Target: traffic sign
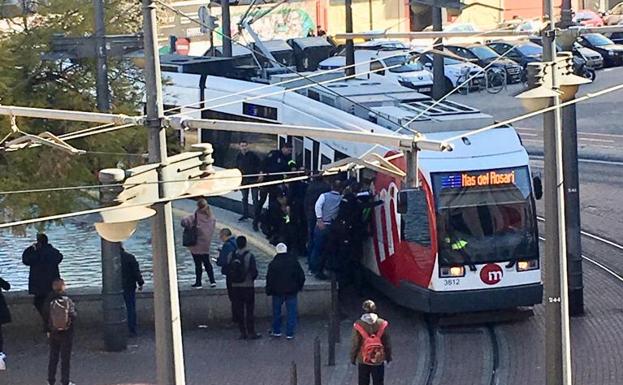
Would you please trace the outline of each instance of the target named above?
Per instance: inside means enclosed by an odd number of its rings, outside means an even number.
[[[178,38],[176,41],[175,46],[175,50],[177,54],[182,55],[188,55],[190,50],[190,40],[186,38]]]

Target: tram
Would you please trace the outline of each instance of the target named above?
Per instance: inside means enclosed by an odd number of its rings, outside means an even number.
[[[421,189],[408,189],[403,178],[366,169],[360,171],[360,178],[372,181],[373,194],[384,203],[374,208],[371,235],[365,242],[362,264],[368,280],[398,304],[426,313],[453,313],[502,309],[539,304],[543,299],[535,202],[541,193],[531,175],[528,155],[513,127],[501,127],[456,140],[452,152],[419,152],[418,166]],[[494,119],[472,108],[452,102],[444,102],[416,119],[411,119],[433,102],[429,97],[400,86],[362,80],[331,84],[333,91],[326,93],[328,87],[310,87],[300,93],[283,91],[282,87],[220,77],[163,72],[165,78],[165,105],[170,106],[202,105],[207,109],[202,112],[186,110],[192,117],[235,119],[382,133],[395,133],[397,124],[407,123],[433,140],[445,140],[491,123]],[[293,156],[299,165],[314,170],[330,167],[333,162],[375,153],[388,159],[401,170],[406,170],[406,160],[394,149],[363,144],[281,135],[280,142],[289,140],[294,146]],[[334,89],[344,96],[337,102]]]

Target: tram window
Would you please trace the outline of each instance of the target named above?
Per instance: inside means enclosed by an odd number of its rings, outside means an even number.
[[[295,161],[298,167],[302,167],[303,165],[303,142],[302,138],[296,137],[292,137],[293,151],[292,157]]]
[[[331,159],[328,157],[324,155],[321,155],[321,166],[323,166],[331,163]]]
[[[285,144],[287,140],[287,138],[285,137],[280,136],[278,137],[279,139],[279,148],[282,148]]]
[[[278,109],[274,107],[267,106],[251,103],[243,102],[242,106],[244,115],[262,118],[273,120],[278,120]]]
[[[413,242],[425,246],[430,246],[431,242],[429,217],[428,212],[428,205],[426,195],[423,190],[405,190],[400,193],[402,199],[406,200],[405,212],[402,216],[401,225],[402,238],[409,242]]]
[[[311,170],[313,165],[312,164],[312,154],[311,150],[307,149],[305,149],[304,152],[304,167],[309,170]]]
[[[335,161],[337,161],[348,158],[348,155],[345,154],[339,151],[335,151],[335,153],[334,157]]]
[[[319,170],[319,159],[320,147],[320,143],[315,141],[313,143],[313,170]]]
[[[380,75],[384,75],[385,73],[384,68],[385,68],[381,62],[377,60],[375,60],[370,63],[370,71],[374,71],[376,74]]]
[[[308,90],[307,96],[312,99],[318,101],[320,101],[320,94],[316,91],[312,90]]]

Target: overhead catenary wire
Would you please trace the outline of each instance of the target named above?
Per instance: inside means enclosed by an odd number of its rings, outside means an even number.
[[[120,187],[130,188],[142,185],[162,184],[173,183],[194,183],[207,180],[208,176],[204,178],[192,179],[181,179],[161,181],[149,182],[125,183],[85,185],[31,189],[16,190],[4,191],[0,191],[0,195],[10,195],[36,193],[44,193],[64,191],[98,189]],[[302,170],[300,171],[296,171],[269,173],[245,174],[240,177],[244,178],[270,177],[273,176],[286,176],[306,173],[307,171]],[[219,177],[211,177],[210,180],[215,180],[232,179],[239,178],[236,176],[221,176]]]

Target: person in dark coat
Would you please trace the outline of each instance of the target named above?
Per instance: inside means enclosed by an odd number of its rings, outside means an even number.
[[[286,339],[293,339],[297,323],[297,295],[303,288],[305,281],[305,275],[303,270],[295,256],[288,254],[288,249],[285,244],[279,243],[276,247],[276,254],[273,260],[269,263],[266,280],[266,295],[272,296],[273,312],[273,317],[272,328],[270,334],[273,337],[281,337],[281,313],[282,307],[285,303],[287,313],[286,330]]]
[[[260,165],[261,163],[259,157],[253,152],[248,149],[248,142],[243,138],[239,143],[240,152],[236,158],[236,166],[241,172],[243,176],[241,186],[257,183],[257,176],[246,176],[249,175],[255,175],[259,173]],[[240,190],[242,195],[242,205],[243,213],[239,220],[239,221],[243,221],[249,218],[249,207],[248,203],[249,193],[251,193],[252,202],[254,208],[257,204],[258,198],[258,187],[253,188],[244,188]]]
[[[284,173],[289,171],[288,161],[291,159],[292,149],[291,143],[284,143],[280,149],[270,151],[262,163],[260,173],[269,174],[278,174],[274,175],[258,176],[258,182],[266,182],[278,180],[284,178],[283,172]],[[262,210],[267,198],[269,199],[269,204],[277,199],[278,191],[273,185],[260,188],[259,196],[255,210],[253,225],[253,229],[258,232],[259,228],[259,223],[261,220],[261,216]]]
[[[48,242],[48,237],[40,232],[37,236],[37,242],[23,251],[22,260],[23,264],[30,267],[29,278],[29,294],[34,295],[34,306],[45,321],[44,315],[44,307],[45,301],[52,291],[52,282],[60,278],[59,265],[63,259],[63,255]]]
[[[142,291],[143,289],[144,282],[139,265],[134,255],[128,252],[121,246],[121,262],[122,278],[123,292],[127,313],[127,320],[129,333],[131,337],[135,337],[137,333],[136,294],[136,290]]]
[[[304,202],[306,190],[308,186],[307,181],[293,181],[288,183],[287,194],[287,204],[290,209],[290,220],[292,231],[289,247],[290,253],[295,256],[304,256],[306,251],[305,246],[307,238],[307,224],[305,214]],[[295,161],[291,160],[289,163],[292,171],[298,171],[304,174],[304,169],[298,168]]]
[[[228,276],[225,273],[225,267],[233,254],[236,252],[237,248],[236,239],[229,228],[224,228],[220,230],[219,237],[222,243],[216,263],[217,266],[221,267],[221,272],[226,278],[226,286],[229,300],[231,301],[232,322],[237,323],[236,314],[233,304],[233,300],[232,283]]]
[[[5,355],[4,354],[4,343],[2,329],[2,325],[6,324],[11,322],[11,315],[8,307],[5,300],[2,290],[8,291],[11,287],[8,281],[3,280],[5,279],[0,278],[0,295],[0,358],[4,359]]]

